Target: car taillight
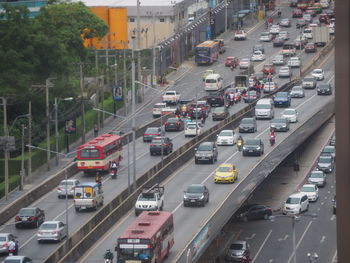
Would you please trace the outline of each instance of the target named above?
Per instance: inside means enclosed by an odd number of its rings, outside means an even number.
[[[167,147],[169,145],[167,144],[163,144],[163,146]]]
[[[33,220],[32,221],[36,220],[36,217],[34,216],[30,217],[29,216],[29,220]]]
[[[165,126],[168,125],[170,124],[167,122],[165,122]]]
[[[21,221],[21,218],[18,216],[16,216],[15,219],[17,221]]]
[[[42,235],[44,233],[42,231],[38,231],[38,234]]]
[[[1,246],[5,247],[8,247],[8,243],[5,243]]]
[[[57,190],[62,191],[62,188],[61,187],[57,187]]]
[[[151,147],[154,147],[156,145],[154,144],[150,144]]]
[[[70,191],[76,190],[75,189],[74,185],[73,187],[70,188]]]

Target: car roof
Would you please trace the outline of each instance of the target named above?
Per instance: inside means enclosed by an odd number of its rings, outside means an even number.
[[[247,241],[241,240],[237,240],[231,243],[232,244],[245,244],[243,245],[247,244]]]
[[[44,221],[43,224],[57,224],[61,222],[62,221]]]
[[[223,130],[220,132],[230,132],[234,133],[234,131],[232,130]]]
[[[9,256],[5,258],[5,260],[10,259],[18,259],[16,260],[20,259],[24,259],[26,257],[24,256]]]
[[[214,143],[212,142],[204,142],[199,145],[212,145]]]
[[[235,165],[227,163],[223,163],[218,166],[220,167],[231,167]]]
[[[288,198],[300,198],[306,195],[303,193],[298,192],[300,193],[295,193],[291,194]]]
[[[305,184],[300,188],[305,187],[311,187],[316,188],[314,184]]]

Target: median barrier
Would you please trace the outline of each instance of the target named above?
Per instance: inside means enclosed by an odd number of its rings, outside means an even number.
[[[197,262],[206,249],[210,244],[221,232],[222,227],[226,224],[239,207],[246,201],[255,189],[281,162],[321,126],[331,118],[334,113],[335,100],[333,98],[321,109],[290,134],[286,139],[276,144],[272,151],[265,155],[265,157],[251,169],[246,178],[242,181],[238,181],[237,185],[214,212],[199,229],[197,233],[176,258],[174,262]],[[205,231],[206,235],[203,234]]]

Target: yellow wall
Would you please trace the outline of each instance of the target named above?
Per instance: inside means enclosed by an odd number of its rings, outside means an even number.
[[[97,49],[106,49],[107,47],[110,49],[123,49],[124,43],[128,49],[128,44],[127,15],[127,8],[119,8],[100,6],[98,7],[90,7],[91,12],[100,18],[104,20],[107,25],[109,25],[109,31],[106,36],[101,39],[95,38],[89,40],[85,40],[84,43],[85,47],[91,47]]]

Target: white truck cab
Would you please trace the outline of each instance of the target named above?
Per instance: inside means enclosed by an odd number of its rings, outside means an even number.
[[[139,196],[138,196],[137,200],[135,204],[135,215],[137,216],[144,211],[159,211],[163,210],[164,202],[164,187],[159,186],[159,184],[157,184],[152,187],[143,189]]]

